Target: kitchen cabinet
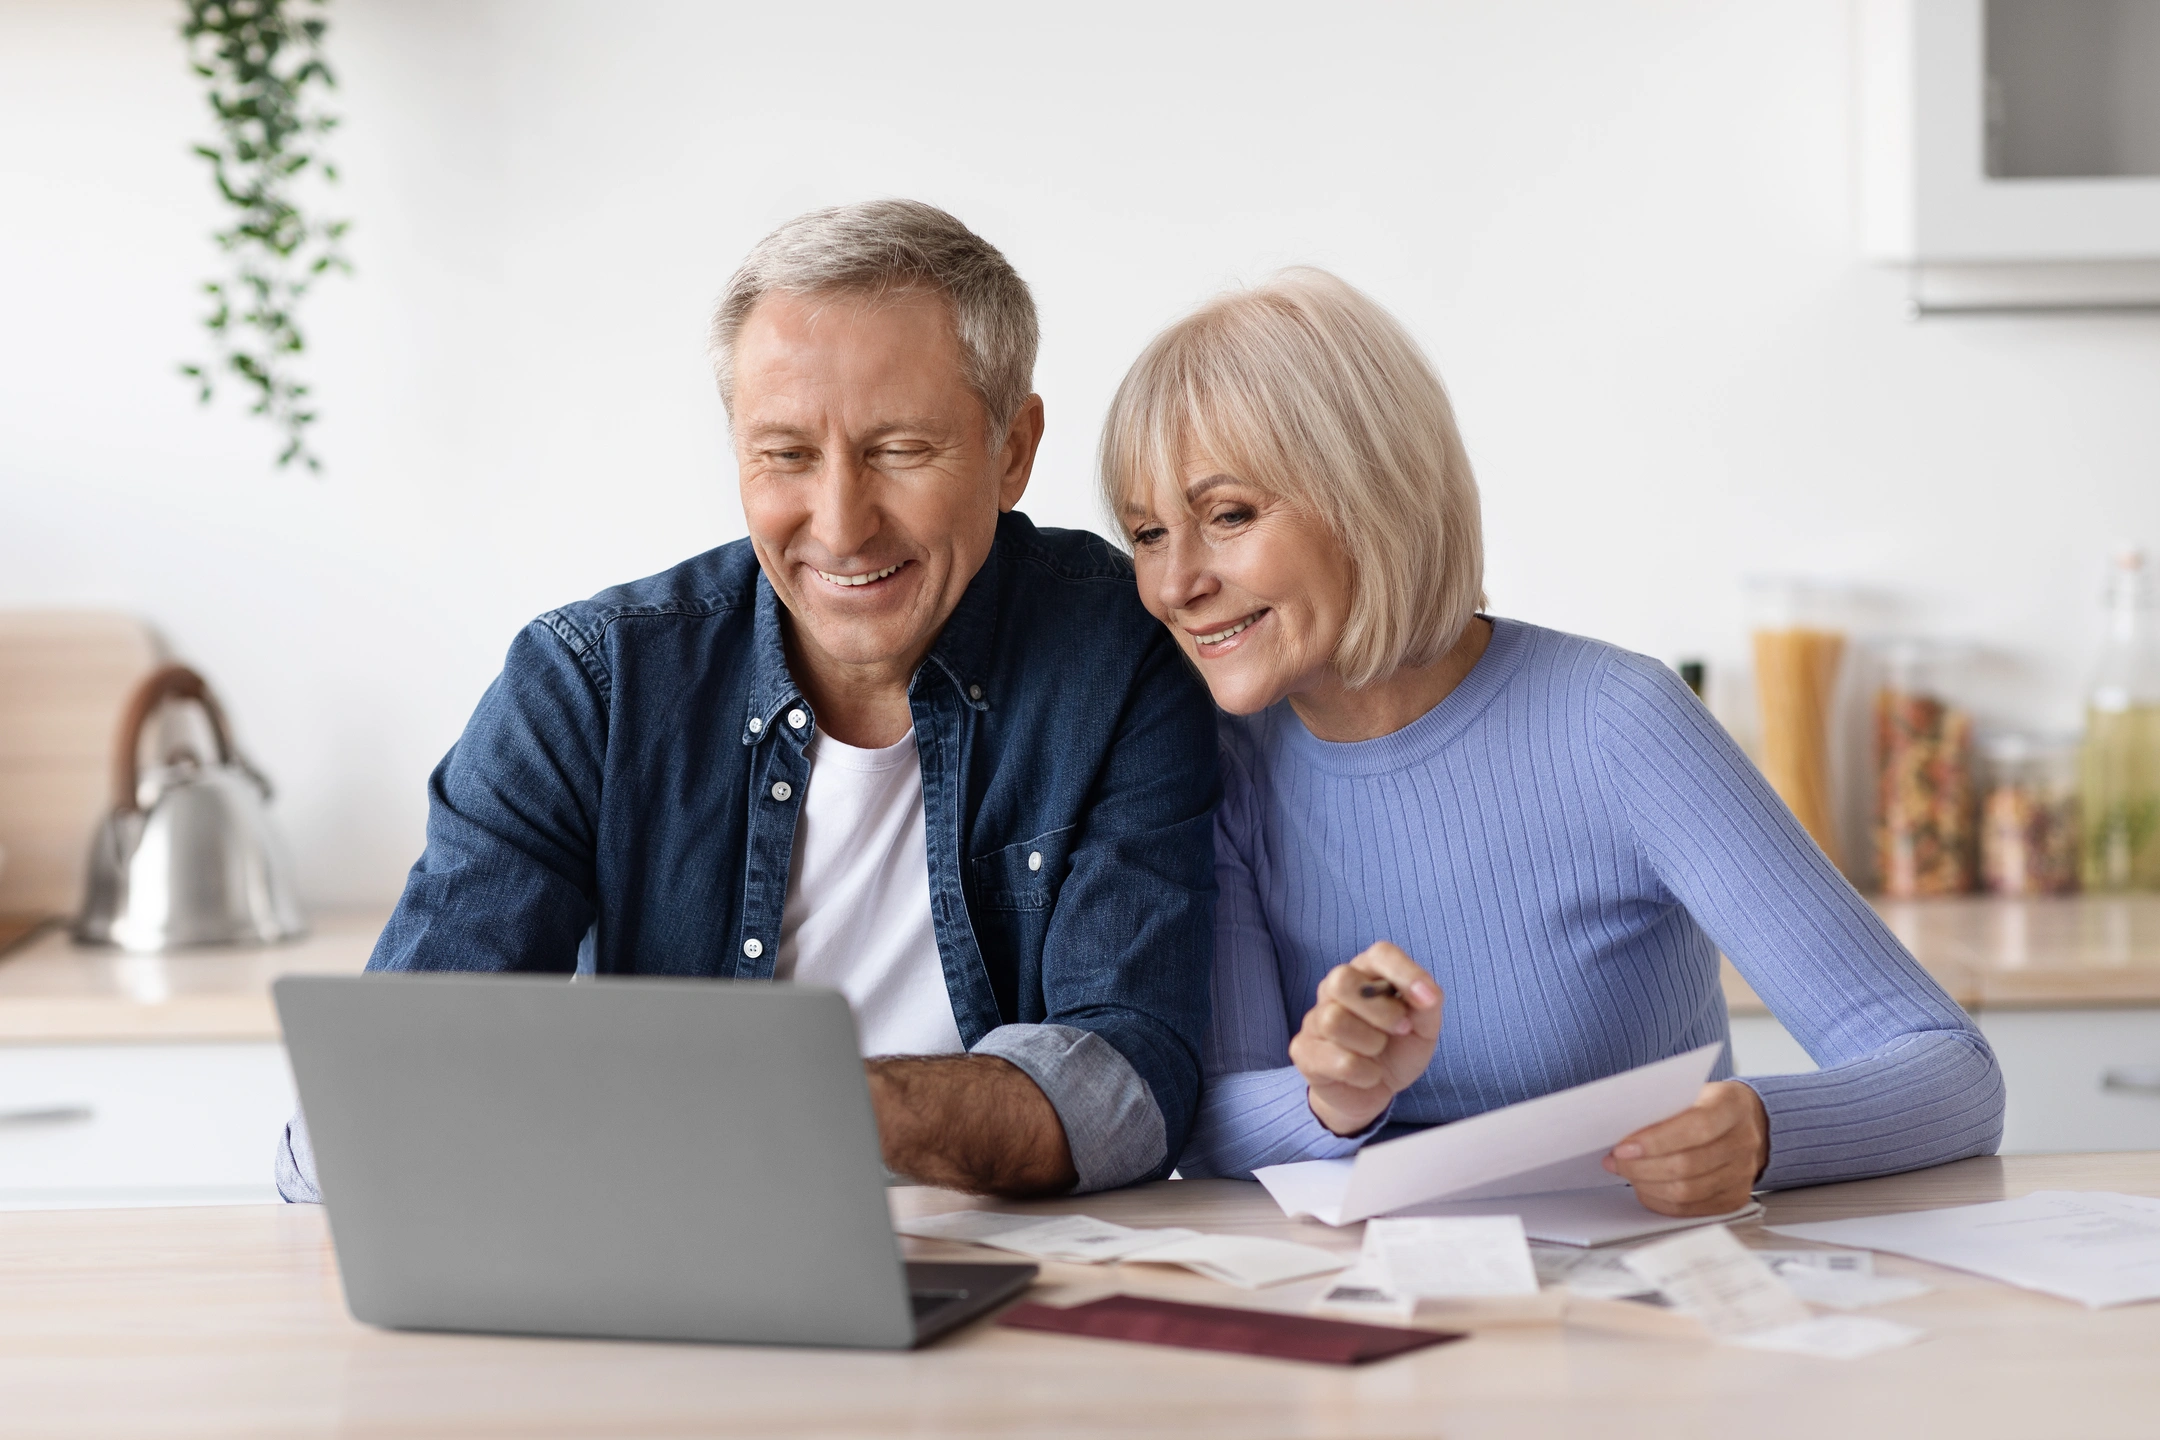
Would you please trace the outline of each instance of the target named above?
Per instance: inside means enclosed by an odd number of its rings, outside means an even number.
[[[386,917],[381,911],[317,915],[311,935],[285,946],[207,947],[151,955],[81,947],[53,929],[0,958],[0,1209],[87,1208],[134,1205],[225,1204],[274,1201],[274,1149],[295,1104],[294,1088],[269,993],[271,981],[286,973],[359,972]]]
[[[274,1041],[230,1043],[0,1046],[0,1209],[96,1207],[137,1204],[266,1202],[277,1199],[271,1179],[275,1143],[294,1107],[294,1089],[282,1045]]]
[[[1871,256],[1908,266],[1915,313],[2160,308],[2160,7],[2149,0],[1865,0],[1860,9],[1859,130],[1863,239]]]

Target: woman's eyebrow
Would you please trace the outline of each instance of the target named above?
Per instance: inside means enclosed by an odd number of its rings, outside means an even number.
[[[1215,474],[1196,481],[1186,488],[1185,497],[1188,504],[1196,502],[1202,495],[1219,486],[1239,483],[1235,477],[1225,474]]]

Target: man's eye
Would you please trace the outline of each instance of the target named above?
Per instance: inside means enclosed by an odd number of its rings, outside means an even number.
[[[888,463],[899,464],[910,464],[919,463],[929,456],[929,448],[922,446],[884,446],[872,452],[874,456]]]
[[[767,455],[770,460],[783,464],[797,464],[806,462],[809,457],[809,451],[789,449],[768,451]]]

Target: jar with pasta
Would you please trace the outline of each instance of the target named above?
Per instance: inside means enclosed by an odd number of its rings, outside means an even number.
[[[1945,680],[1955,664],[1955,654],[1940,647],[1911,642],[1888,647],[1874,704],[1876,767],[1876,869],[1884,893],[1896,899],[1957,894],[1975,889],[1978,852],[1973,767],[1973,722],[1969,711],[1951,700]]]
[[[2077,784],[2077,748],[2076,741],[2011,733],[1986,737],[1981,748],[1980,868],[1985,889],[2008,897],[2070,893],[2078,888],[2079,842]]]

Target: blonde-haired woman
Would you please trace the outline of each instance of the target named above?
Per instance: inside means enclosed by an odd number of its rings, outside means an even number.
[[[1410,335],[1372,300],[1325,272],[1298,269],[1211,302],[1156,337],[1122,383],[1102,437],[1104,495],[1132,542],[1142,600],[1185,649],[1220,705],[1224,798],[1217,822],[1217,935],[1206,1091],[1182,1173],[1238,1175],[1275,1162],[1348,1155],[1387,1124],[1436,1125],[1661,1059],[1728,1036],[1717,962],[1721,947],[1821,1067],[1816,1073],[1730,1080],[1729,1056],[1691,1109],[1627,1138],[1604,1161],[1653,1209],[1682,1216],[1736,1209],[1752,1191],[1889,1173],[1993,1151],[2000,1138],[2004,1087],[1987,1042],[1830,864],[1718,724],[1663,664],[1592,640],[1483,615],[1478,490],[1441,383]]]

